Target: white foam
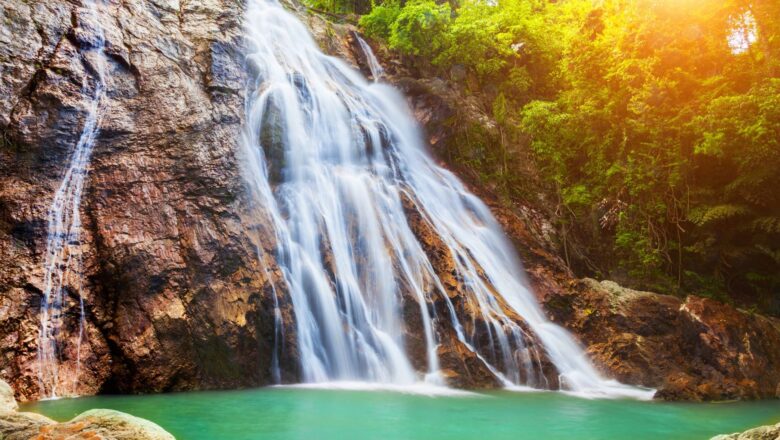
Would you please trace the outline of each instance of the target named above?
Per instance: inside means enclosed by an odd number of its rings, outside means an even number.
[[[324,390],[353,391],[378,392],[388,392],[435,397],[490,397],[476,392],[457,389],[421,382],[408,385],[403,385],[388,383],[384,383],[353,381],[333,381],[330,382],[305,383],[273,386],[273,388],[305,389]]]
[[[656,392],[656,389],[626,385],[616,381],[605,381],[600,388],[588,388],[573,390],[547,390],[519,385],[507,385],[503,389],[510,392],[525,393],[559,393],[569,396],[592,400],[595,399],[630,399],[646,401],[652,400]]]
[[[601,388],[585,389],[580,389],[575,391],[563,390],[559,392],[568,395],[588,399],[632,399],[646,401],[651,401],[656,393],[655,389],[642,387],[628,386],[615,381],[612,381]]]

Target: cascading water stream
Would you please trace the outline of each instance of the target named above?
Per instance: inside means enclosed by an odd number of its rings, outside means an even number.
[[[355,34],[355,37],[360,47],[366,58],[367,63],[372,77],[375,82],[379,81],[384,74],[384,70],[374,54],[369,44],[359,35]]]
[[[85,0],[79,26],[88,26],[92,37],[90,51],[94,53],[94,83],[90,87],[89,78],[85,79],[84,94],[90,96],[85,123],[65,174],[49,208],[47,219],[47,243],[44,266],[44,286],[41,307],[41,321],[38,345],[39,384],[42,397],[54,398],[76,392],[81,359],[80,354],[84,331],[84,303],[81,294],[82,279],[81,232],[80,204],[92,151],[100,128],[100,108],[105,92],[105,62],[104,53],[105,39],[99,19],[98,7],[94,0]],[[64,379],[60,377],[61,350],[64,343],[62,329],[66,319],[64,297],[66,286],[79,296],[79,326],[76,344],[76,372],[69,383],[71,388],[62,389]]]
[[[509,313],[522,318],[558,371],[562,388],[585,395],[647,397],[653,394],[601,378],[569,333],[548,321],[523,280],[520,262],[488,208],[464,187],[453,174],[437,166],[425,150],[418,127],[410,115],[402,96],[388,84],[370,83],[343,62],[322,53],[304,25],[274,0],[250,0],[247,8],[246,29],[249,51],[246,62],[254,76],[247,89],[245,147],[247,179],[260,206],[265,207],[276,234],[279,264],[294,311],[302,378],[304,382],[361,381],[407,385],[421,381],[407,353],[403,302],[417,302],[426,349],[426,382],[443,383],[439,373],[437,328],[447,323],[460,341],[507,386],[546,387],[531,338]],[[409,222],[407,210],[413,207],[451,253],[462,297],[483,324],[468,325],[457,311]],[[484,326],[491,343],[481,345],[473,330],[478,325]],[[445,304],[446,313],[437,312],[431,305],[435,300]],[[366,42],[362,42],[368,58],[375,60]]]

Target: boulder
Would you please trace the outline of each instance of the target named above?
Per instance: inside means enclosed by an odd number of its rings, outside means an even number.
[[[776,440],[780,439],[780,423],[774,425],[764,426],[748,430],[744,432],[725,435],[719,435],[712,438],[711,440]]]
[[[87,411],[64,423],[59,423],[40,414],[24,412],[17,412],[18,406],[10,386],[0,379],[0,439],[7,440],[28,440],[32,438],[42,440],[71,439],[132,440],[176,440],[173,436],[155,423],[122,412],[105,409],[95,409]]]
[[[159,426],[147,420],[117,411],[104,409],[93,409],[83,413],[68,422],[49,425],[42,427],[38,438],[49,439],[69,438],[73,435],[77,438],[96,438],[110,440],[176,440],[173,436]]]
[[[16,411],[18,409],[18,405],[15,399],[14,395],[14,391],[7,382],[0,380],[0,414],[2,414]]]
[[[35,438],[41,438],[39,436],[44,430],[56,424],[56,422],[44,416],[33,413],[25,413],[12,412],[0,414],[0,437],[4,440],[27,440]],[[50,437],[42,437],[49,439]]]

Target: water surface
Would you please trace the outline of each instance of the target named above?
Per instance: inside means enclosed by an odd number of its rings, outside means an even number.
[[[24,406],[23,410],[39,412],[59,420],[66,420],[86,410],[99,407],[127,412],[156,422],[181,440],[215,439],[318,440],[380,439],[385,440],[446,440],[473,439],[487,440],[558,439],[574,440],[587,439],[707,439],[716,434],[734,432],[760,425],[780,422],[780,401],[717,403],[704,404],[648,402],[628,400],[590,400],[549,392],[527,393],[505,392],[466,396],[434,396],[382,391],[363,391],[284,388],[265,388],[252,390],[221,392],[198,392],[140,396],[103,396],[40,402]]]

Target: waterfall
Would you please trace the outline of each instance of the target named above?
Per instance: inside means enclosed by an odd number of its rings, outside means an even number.
[[[384,70],[374,54],[369,44],[359,35],[355,33],[355,36],[361,49],[365,56],[372,77],[375,82],[379,80],[384,74]]]
[[[105,94],[105,62],[104,53],[105,39],[99,20],[97,5],[93,0],[86,0],[81,14],[79,26],[87,26],[92,36],[89,51],[94,53],[94,84],[90,87],[88,78],[84,83],[84,96],[90,96],[85,122],[68,167],[55,194],[47,214],[47,234],[44,267],[44,284],[41,308],[38,350],[39,384],[42,396],[52,398],[76,392],[81,359],[80,354],[84,331],[84,303],[81,294],[82,280],[81,229],[80,204],[91,154],[99,131],[101,102]],[[61,389],[64,379],[60,377],[60,366],[65,338],[62,331],[66,320],[64,298],[66,285],[78,295],[80,316],[76,347],[76,371],[68,389]]]
[[[244,140],[245,174],[254,197],[266,209],[279,247],[276,255],[294,311],[301,374],[303,382],[358,381],[406,385],[422,382],[443,384],[437,352],[441,328],[447,325],[460,343],[469,350],[507,387],[528,386],[543,388],[547,386],[534,352],[539,344],[557,370],[562,388],[582,395],[648,397],[653,393],[601,378],[570,334],[547,320],[525,282],[517,255],[485,204],[470,193],[452,173],[436,165],[424,147],[421,134],[400,93],[386,84],[368,81],[342,61],[322,53],[304,25],[274,0],[249,0],[245,24],[248,45],[247,66],[252,75],[247,89]],[[409,221],[408,209],[414,209],[446,247],[452,259],[462,298],[474,312],[490,342],[485,344],[468,321],[476,318],[460,316]],[[404,315],[411,300],[420,313],[421,337],[426,347],[426,371],[418,374],[408,356]],[[534,345],[527,331],[510,314],[522,318],[540,343]],[[444,312],[429,305],[436,301],[443,305]]]

